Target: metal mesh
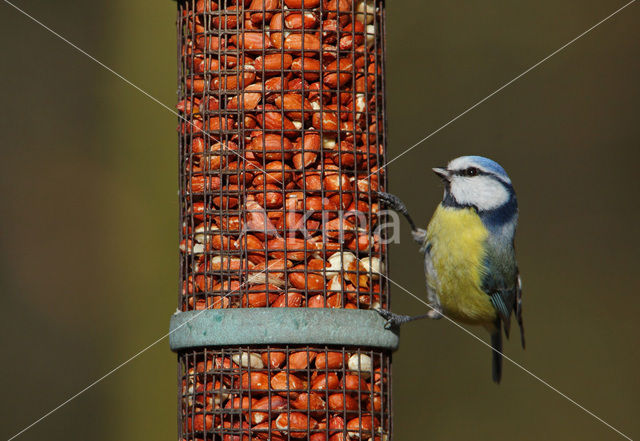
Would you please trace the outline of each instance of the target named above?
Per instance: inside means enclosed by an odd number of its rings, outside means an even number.
[[[178,2],[179,110],[184,118],[179,124],[180,154],[180,308],[185,311],[212,308],[258,307],[296,307],[369,308],[389,305],[388,284],[376,272],[385,272],[386,251],[377,228],[381,221],[375,191],[385,187],[384,163],[385,143],[384,108],[384,9],[381,0],[220,0]],[[228,409],[196,405],[198,387],[208,395],[207,375],[200,375],[206,383],[197,383],[190,373],[207,360],[222,360],[241,353],[239,348],[220,351],[193,351],[180,354],[182,394],[179,425],[183,439],[218,439],[216,434],[261,439],[306,438],[319,431],[334,440],[328,421],[341,415],[328,408],[324,416],[317,412],[294,412],[313,416],[318,426],[303,433],[260,434],[248,415]],[[383,439],[389,428],[389,402],[380,390],[382,407],[369,437],[363,431],[361,439]],[[357,353],[358,349],[332,348],[244,348],[251,353],[280,352],[310,351],[321,354],[330,351]],[[229,390],[229,400],[253,398],[253,386],[242,389],[242,383],[217,381]],[[390,353],[367,351],[382,378],[388,374]],[[364,419],[367,393],[371,399],[373,383],[357,392],[358,414]],[[311,376],[320,375],[313,362],[300,373],[310,387]],[[234,364],[228,378],[240,378],[252,368]],[[285,414],[294,411],[289,390]],[[197,430],[198,421],[212,424],[205,431]],[[277,374],[277,368],[265,367],[267,377]],[[342,436],[354,438],[353,430],[343,429]],[[348,375],[342,366],[339,378]],[[266,396],[281,396],[271,391]]]
[[[313,441],[328,440],[334,441],[351,439],[372,440],[387,440],[390,429],[389,403],[390,399],[389,358],[379,352],[354,348],[298,347],[285,346],[280,348],[260,347],[194,351],[181,357],[180,427],[181,439],[264,440],[308,439]]]

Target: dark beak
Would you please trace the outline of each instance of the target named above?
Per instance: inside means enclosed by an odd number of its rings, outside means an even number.
[[[436,175],[437,175],[444,181],[448,182],[450,179],[450,173],[445,168],[441,168],[437,167],[432,169]]]

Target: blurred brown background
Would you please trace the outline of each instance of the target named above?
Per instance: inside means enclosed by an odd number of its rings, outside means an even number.
[[[3,297],[0,437],[8,438],[166,333],[170,315],[175,309],[177,285],[177,156],[176,117],[3,2],[0,23],[3,35],[0,186],[0,289]],[[522,353],[514,339],[505,346],[507,354],[630,436],[640,436],[640,390],[638,248],[640,133],[640,5],[634,4],[390,166],[391,189],[406,201],[414,216],[425,224],[440,198],[442,189],[429,169],[461,154],[482,154],[497,160],[510,172],[522,207],[517,249],[524,280],[528,350]],[[624,4],[609,0],[564,0],[463,2],[391,0],[388,6],[388,103],[391,158]],[[490,351],[445,321],[409,324],[403,331],[402,345],[395,358],[395,438],[399,440],[531,440],[546,439],[615,440],[621,437],[508,362],[500,387],[490,382]],[[15,0],[19,6],[169,106],[176,102],[174,3],[168,0],[110,2]],[[176,360],[164,340],[21,436],[19,440],[172,440],[176,438]],[[392,247],[391,277],[424,298],[422,265],[405,227],[402,244]],[[394,310],[418,312],[424,307],[399,290],[394,290]]]

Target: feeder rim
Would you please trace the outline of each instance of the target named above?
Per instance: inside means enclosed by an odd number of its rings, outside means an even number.
[[[396,331],[384,329],[385,319],[373,310],[364,310],[333,308],[235,308],[231,309],[201,310],[177,312],[171,317],[169,339],[171,350],[175,352],[186,349],[200,347],[244,345],[286,345],[290,344],[351,346],[372,347],[393,350],[398,348],[399,336]]]

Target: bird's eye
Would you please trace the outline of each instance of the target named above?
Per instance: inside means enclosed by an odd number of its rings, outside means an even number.
[[[470,177],[478,175],[478,169],[474,167],[470,167],[465,170],[464,171],[464,175]]]

